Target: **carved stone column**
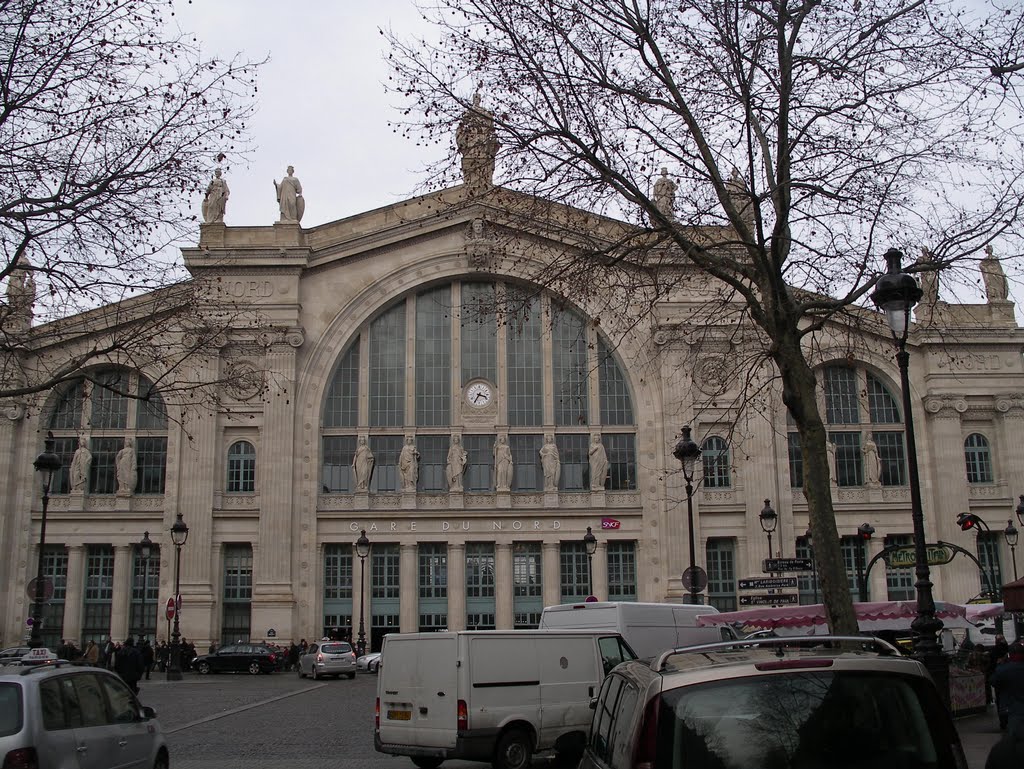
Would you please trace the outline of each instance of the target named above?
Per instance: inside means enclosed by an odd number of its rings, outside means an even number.
[[[65,594],[63,625],[63,634],[65,638],[71,639],[78,643],[82,635],[82,611],[84,595],[84,580],[85,558],[86,549],[84,545],[76,545],[68,547],[68,561]]]
[[[466,568],[465,547],[464,543],[448,543],[448,630],[464,630],[466,626]]]
[[[401,543],[400,551],[400,633],[417,632],[419,628],[418,601],[418,574],[417,563],[418,545],[414,543]]]
[[[115,641],[123,640],[127,637],[129,630],[129,617],[128,613],[131,597],[132,575],[131,560],[131,546],[114,546],[114,562],[112,602],[111,611],[111,634]]]
[[[514,589],[513,572],[512,545],[507,543],[495,543],[495,629],[514,629],[513,596]]]
[[[560,604],[560,542],[544,542],[542,546],[543,550],[543,588],[542,593],[544,606]]]
[[[591,580],[592,586],[592,594],[601,601],[605,601],[609,600],[608,591],[608,562],[607,557],[608,543],[599,539],[597,544],[597,548],[591,560],[592,570]]]

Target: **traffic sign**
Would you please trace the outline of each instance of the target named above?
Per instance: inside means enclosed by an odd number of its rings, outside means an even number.
[[[165,612],[165,616],[168,621],[173,619],[175,615],[176,611],[175,600],[174,598],[168,598],[166,603]]]
[[[739,604],[743,606],[764,606],[795,605],[799,603],[799,596],[795,594],[767,595],[756,594],[754,595],[741,595],[739,598]]]
[[[708,583],[708,579],[706,571],[701,566],[688,567],[684,571],[681,578],[683,587],[687,590],[693,592],[699,592],[704,590]]]
[[[770,558],[763,561],[763,570],[765,573],[782,572],[794,572],[811,571],[813,567],[812,562],[810,558]]]
[[[738,580],[738,586],[740,590],[748,590],[752,589],[767,590],[775,589],[798,588],[797,577],[766,577],[764,578],[750,578]]]
[[[52,579],[48,577],[43,577],[43,596],[44,600],[49,601],[54,596],[54,583]],[[36,596],[37,578],[32,578],[27,585],[26,591],[28,598],[35,600]]]

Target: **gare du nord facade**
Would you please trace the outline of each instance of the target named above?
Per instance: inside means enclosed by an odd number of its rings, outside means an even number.
[[[32,605],[25,588],[36,572],[42,508],[33,462],[50,431],[63,466],[52,482],[42,566],[55,587],[44,608],[44,640],[169,636],[163,605],[174,592],[175,551],[169,531],[179,513],[190,531],[180,554],[181,633],[195,643],[313,638],[329,634],[355,639],[361,617],[374,650],[388,631],[536,627],[543,606],[586,599],[682,601],[689,546],[684,483],[673,448],[687,423],[703,450],[693,499],[696,563],[707,571],[706,601],[725,611],[741,607],[742,578],[762,576],[768,546],[758,516],[767,498],[778,513],[773,556],[809,557],[800,451],[777,390],[756,410],[735,407],[736,379],[721,375],[745,338],[726,324],[692,333],[685,318],[705,301],[709,280],[681,264],[676,289],[639,324],[619,323],[598,291],[559,296],[530,281],[532,265],[573,250],[558,223],[568,209],[547,207],[548,219],[513,215],[514,193],[469,183],[308,229],[286,219],[256,227],[203,223],[197,245],[182,250],[194,280],[207,280],[215,303],[245,310],[213,347],[191,361],[219,393],[201,412],[186,414],[168,397],[137,401],[118,393],[147,391],[156,375],[115,360],[90,372],[98,384],[71,383],[30,403],[8,403],[0,420],[0,535],[6,556],[0,563],[0,641],[9,646],[24,636]],[[1010,301],[997,293],[981,304],[920,305],[909,340],[911,385],[928,541],[949,541],[979,552],[982,564],[1009,582],[1012,556],[1001,533],[1024,483],[1024,340]],[[879,315],[851,357],[843,330],[816,340],[820,395],[835,453],[834,500],[852,587],[859,550],[866,562],[888,544],[910,544],[912,530],[899,376],[888,331]],[[964,557],[932,570],[936,599],[963,603],[983,590],[977,566]],[[881,563],[867,575],[870,600],[913,599],[913,572]],[[132,489],[117,482],[117,453],[134,447],[137,472]],[[954,522],[966,510],[991,524],[977,542]],[[83,444],[93,455],[88,473],[73,484],[70,465]],[[812,576],[800,573],[794,601],[816,602]],[[138,544],[146,531],[154,543],[154,556],[143,560]],[[626,225],[590,216],[596,234]],[[414,477],[401,456],[407,445],[416,449]],[[363,530],[371,546],[363,559],[353,545]],[[877,446],[878,466],[864,462],[869,438]],[[356,455],[363,445],[374,455],[371,472]],[[870,542],[856,536],[865,521],[876,529]],[[600,468],[590,465],[593,445],[603,448]],[[589,527],[598,541],[592,554],[583,543]],[[144,299],[121,309],[143,312]]]

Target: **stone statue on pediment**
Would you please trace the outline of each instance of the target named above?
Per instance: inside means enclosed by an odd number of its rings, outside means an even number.
[[[464,113],[456,132],[456,147],[462,157],[461,162],[464,183],[473,193],[480,193],[493,186],[493,178],[497,152],[500,145],[497,140],[492,113],[482,107],[480,94],[478,90],[474,95],[472,105]]]
[[[279,206],[281,223],[297,223],[301,221],[304,211],[305,204],[303,196],[301,184],[294,174],[294,167],[289,165],[287,169],[287,176],[282,179],[279,184],[275,179],[274,184]]]
[[[980,268],[983,278],[986,295],[988,302],[1006,301],[1008,297],[1008,284],[1000,260],[993,255],[993,249],[991,245],[987,245],[985,249],[986,255],[980,262]]]
[[[205,223],[223,223],[226,210],[226,201],[231,193],[226,182],[222,177],[222,170],[218,167],[214,172],[214,177],[208,185],[202,204],[202,214]]]
[[[675,220],[675,209],[677,185],[668,175],[667,168],[663,167],[660,170],[661,175],[655,182],[653,188],[653,197],[655,206],[662,215],[671,220]]]
[[[920,284],[923,294],[921,304],[931,307],[935,305],[938,301],[939,295],[939,275],[937,270],[922,270],[919,274],[920,278]],[[920,261],[923,264],[927,264],[934,263],[934,256],[929,249],[922,247]]]

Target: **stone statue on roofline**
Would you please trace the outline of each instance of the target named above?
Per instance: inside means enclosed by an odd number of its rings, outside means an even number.
[[[304,212],[305,204],[301,184],[294,174],[294,167],[290,165],[287,168],[287,176],[282,179],[279,184],[275,179],[274,184],[280,212],[280,218],[279,223],[289,223],[296,224],[300,222]]]
[[[227,183],[222,177],[222,169],[218,168],[214,172],[214,177],[208,185],[202,205],[202,211],[204,223],[223,223],[226,210],[226,203],[230,193]]]
[[[667,168],[663,167],[660,170],[660,176],[655,182],[653,188],[653,197],[655,206],[662,215],[668,219],[675,220],[675,209],[677,185],[668,175]]]
[[[464,112],[456,132],[456,147],[461,156],[461,163],[464,183],[472,193],[481,193],[492,187],[497,152],[500,145],[497,140],[492,113],[481,107],[481,95],[478,90],[474,95],[472,105]]]
[[[988,244],[985,248],[986,255],[980,262],[980,270],[982,274],[986,296],[989,303],[1008,300],[1008,283],[999,259],[993,255],[993,248]]]

